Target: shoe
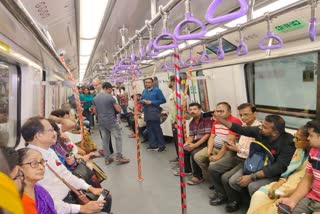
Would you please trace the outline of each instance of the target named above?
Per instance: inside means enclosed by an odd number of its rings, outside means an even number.
[[[167,147],[163,146],[158,148],[158,152],[162,152],[166,150],[164,149]]]
[[[176,176],[180,176],[180,168],[175,168],[177,169],[173,169],[173,174]],[[192,172],[185,172],[184,174],[187,176],[192,175]]]
[[[127,136],[130,138],[135,138],[136,136],[137,135],[133,133]]]
[[[240,209],[240,203],[236,201],[234,201],[227,203],[227,204],[225,208],[225,211],[229,213],[234,212]]]
[[[144,143],[145,143],[149,140],[144,139],[141,143],[141,144]]]
[[[114,160],[111,158],[107,159],[105,159],[105,165],[110,165]]]
[[[209,203],[210,203],[210,205],[214,206],[218,206],[223,204],[227,202],[227,198],[223,196],[222,195],[217,193],[217,197],[215,199],[211,199]]]
[[[147,150],[152,151],[158,151],[159,148],[156,146],[149,146],[147,149]]]
[[[203,182],[205,180],[202,178],[192,177],[191,179],[187,181],[187,184],[190,185],[197,185]]]
[[[210,190],[214,190],[215,188],[213,185],[209,187]]]
[[[168,161],[171,163],[178,163],[178,159],[179,161],[178,157],[176,158],[175,158],[171,160]]]
[[[211,200],[215,200],[218,196],[217,192],[215,190],[213,191],[209,194],[209,199]]]
[[[130,162],[130,159],[122,157],[123,158],[119,158],[115,159],[115,163],[118,165],[125,164]]]

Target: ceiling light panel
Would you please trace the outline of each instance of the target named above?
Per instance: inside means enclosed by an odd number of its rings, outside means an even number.
[[[102,20],[103,20],[104,14],[108,4],[109,0],[81,0],[80,3],[80,38],[85,38],[89,39],[96,38],[100,28]]]
[[[80,39],[80,55],[91,55],[91,53],[95,44],[95,41],[97,40],[93,39],[88,40],[86,39]]]

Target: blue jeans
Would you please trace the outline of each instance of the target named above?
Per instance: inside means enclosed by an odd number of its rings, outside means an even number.
[[[148,140],[150,144],[150,146],[157,147],[164,147],[165,145],[165,141],[164,139],[162,130],[160,126],[160,121],[153,120],[151,121],[146,121],[147,130],[148,134]]]
[[[117,124],[113,126],[99,126],[99,128],[101,132],[102,138],[102,142],[105,158],[107,160],[111,158],[110,155],[111,155],[110,146],[109,148],[110,140],[110,134],[111,136],[111,141],[113,144],[113,148],[115,148],[115,157],[118,158],[122,158],[122,142],[121,129],[120,124]]]

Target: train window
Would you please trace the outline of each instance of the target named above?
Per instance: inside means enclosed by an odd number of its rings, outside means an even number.
[[[201,80],[197,80],[198,89],[199,95],[200,103],[202,107],[204,112],[210,111],[209,103],[208,98],[208,93],[207,89],[206,80],[204,79],[199,79]],[[197,71],[196,74],[196,76],[204,76],[203,71]]]
[[[226,53],[236,50],[237,48],[236,46],[227,40],[223,38],[222,39],[222,44],[224,52]],[[217,54],[219,45],[219,40],[215,40],[211,42],[206,45],[206,48],[212,52],[216,54]]]
[[[257,62],[246,65],[246,78],[249,101],[255,104],[259,113],[259,119],[263,119],[266,114],[279,114],[283,116],[286,121],[287,127],[297,128],[303,125],[308,121],[315,118],[316,114],[317,86],[318,57],[318,53],[307,53],[309,54],[298,55]]]
[[[20,113],[19,109],[20,101],[20,71],[18,71],[17,67],[13,65],[0,61],[0,130],[1,134],[0,139],[0,146],[9,146],[14,147],[19,140],[19,134],[18,127],[20,127]]]

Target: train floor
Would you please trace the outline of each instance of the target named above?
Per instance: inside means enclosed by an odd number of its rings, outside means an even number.
[[[95,161],[108,174],[108,179],[102,183],[103,187],[111,190],[113,198],[113,203],[112,210],[114,214],[161,214],[165,213],[170,214],[177,214],[182,213],[181,210],[180,188],[179,183],[180,180],[178,176],[174,176],[170,164],[168,160],[174,158],[174,144],[170,143],[166,145],[166,150],[161,153],[153,151],[147,151],[147,143],[141,144],[142,175],[143,181],[139,182],[137,178],[137,171],[136,150],[135,139],[126,137],[132,132],[125,127],[126,123],[122,123],[123,151],[126,157],[131,159],[130,164],[118,165],[114,163],[106,166],[103,158],[96,158]],[[210,192],[208,188],[209,184],[204,182],[195,186],[187,186],[186,194],[187,196],[187,213],[191,214],[224,213],[224,205],[214,207],[209,205],[209,200],[208,196]],[[102,148],[98,127],[96,125],[92,136],[99,148]],[[236,214],[243,214],[248,208],[242,207]]]

